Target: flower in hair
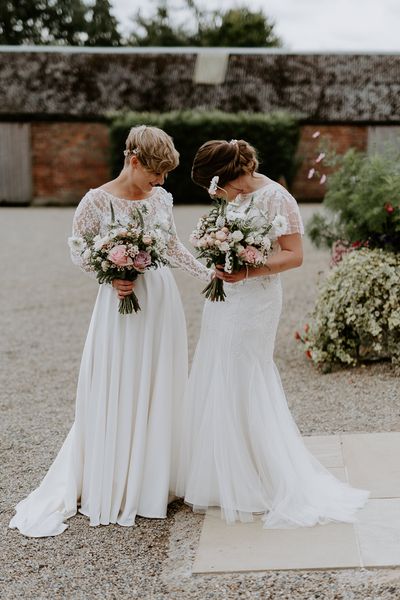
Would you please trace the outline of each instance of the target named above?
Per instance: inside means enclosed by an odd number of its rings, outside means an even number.
[[[238,144],[238,140],[236,139],[231,139],[229,143],[229,144],[233,145],[237,145]]]
[[[216,193],[218,188],[219,176],[215,176],[211,179],[210,184],[208,189],[208,193],[212,196],[214,196]]]
[[[135,155],[137,155],[139,150],[137,149],[139,148],[134,148],[136,149],[125,149],[123,153],[125,157],[126,157],[132,154]]]

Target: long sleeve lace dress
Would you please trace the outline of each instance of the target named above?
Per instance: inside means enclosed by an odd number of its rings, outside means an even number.
[[[185,320],[180,296],[170,269],[162,267],[137,277],[135,289],[141,308],[140,312],[127,315],[119,314],[117,292],[108,284],[100,285],[83,352],[77,389],[75,421],[61,449],[39,487],[17,505],[10,527],[17,528],[26,536],[37,537],[58,535],[66,529],[66,520],[78,511],[90,517],[90,525],[116,523],[126,526],[134,525],[136,515],[165,519],[169,494],[175,490],[178,444],[181,434],[182,399],[187,379],[187,348]],[[115,197],[101,188],[90,190],[77,207],[73,223],[73,234],[77,236],[88,234],[105,234],[110,217],[110,200],[118,220],[128,220],[134,202],[147,209],[145,220],[148,229],[157,224],[162,225],[168,238],[168,255],[171,265],[181,267],[193,276],[209,281],[211,272],[195,259],[178,239],[172,215],[172,198],[163,188],[157,187],[145,201],[131,201]],[[78,254],[72,254],[72,261],[94,277],[84,259]]]

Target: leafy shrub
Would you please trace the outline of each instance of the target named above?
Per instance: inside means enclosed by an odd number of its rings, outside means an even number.
[[[339,168],[328,176],[327,181],[328,190],[323,201],[324,212],[314,215],[306,229],[312,241],[318,246],[324,245],[330,247],[338,240],[357,245],[365,243],[371,248],[385,248],[396,252],[400,252],[400,153],[394,150],[381,154],[367,155],[350,149],[342,158],[335,155],[328,156],[326,160],[327,166],[339,164]]]
[[[235,114],[216,111],[210,112],[196,110],[190,111],[163,113],[130,113],[122,115],[113,115],[111,123],[111,150],[112,172],[115,177],[123,166],[123,150],[125,146],[125,140],[131,127],[140,124],[154,125],[163,129],[173,137],[175,145],[180,153],[180,166],[167,177],[166,188],[173,194],[175,202],[194,203],[203,203],[209,201],[206,191],[193,184],[190,177],[192,162],[198,148],[206,141],[212,139],[245,139],[255,146],[258,151],[260,160],[260,171],[277,180],[283,176],[289,185],[296,170],[295,155],[299,134],[299,125],[294,117],[282,113],[266,114],[241,112]]]
[[[305,334],[296,333],[296,337],[304,343],[307,356],[317,365],[328,371],[336,364],[347,365],[355,365],[365,360],[389,358],[394,362],[400,363],[400,254],[377,249],[372,250],[363,248],[345,255],[337,266],[331,269],[321,286],[318,298]]]

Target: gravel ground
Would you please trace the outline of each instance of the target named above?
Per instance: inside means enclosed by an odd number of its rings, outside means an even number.
[[[0,232],[4,253],[0,299],[1,456],[2,460],[0,530],[0,594],[3,599],[127,599],[154,600],[259,598],[297,600],[384,600],[400,598],[400,569],[343,570],[324,572],[282,572],[192,576],[190,571],[202,525],[202,516],[192,514],[180,501],[171,503],[167,520],[137,519],[137,528],[113,526],[90,528],[82,515],[69,520],[69,529],[59,537],[44,539],[29,539],[8,528],[14,505],[38,485],[58,451],[72,423],[74,415],[74,398],[80,358],[96,292],[96,284],[70,263],[66,242],[71,227],[72,209],[21,209],[1,208],[0,213]],[[328,263],[327,253],[313,250],[306,240],[306,257],[303,267],[283,275],[285,302],[276,348],[276,360],[294,417],[304,434],[331,433],[347,431],[400,431],[398,380],[389,365],[382,364],[321,375],[310,365],[293,336],[294,331],[305,323],[316,294],[316,285]],[[189,350],[192,355],[199,328],[202,304],[199,293],[202,284],[180,272],[175,273],[182,294],[188,322]],[[179,207],[175,210],[178,230],[185,240],[202,207]],[[307,205],[301,208],[306,220],[315,208]]]

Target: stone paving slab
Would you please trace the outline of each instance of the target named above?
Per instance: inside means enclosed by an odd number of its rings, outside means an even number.
[[[400,498],[400,433],[393,432],[389,433],[347,434],[341,435],[344,458],[348,472],[349,481],[353,486],[371,490],[371,498]]]
[[[357,522],[353,524],[335,523],[307,528],[264,530],[260,518],[256,517],[254,522],[228,525],[221,519],[219,508],[210,508],[206,514],[192,573],[237,572],[300,569],[312,570],[348,568],[400,566],[400,492],[396,498],[389,495],[396,492],[398,483],[391,480],[399,454],[400,432],[372,434],[349,434],[305,437],[305,443],[317,458],[323,461],[330,471],[341,479],[364,488],[377,477],[380,483],[374,487],[374,496],[358,514]],[[379,490],[382,495],[377,497]]]

